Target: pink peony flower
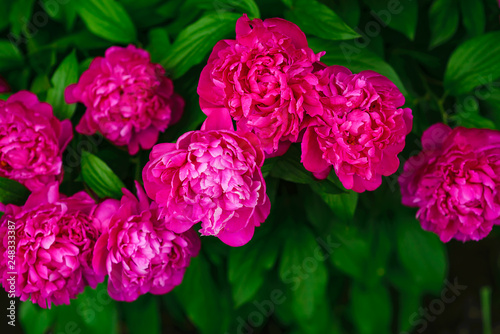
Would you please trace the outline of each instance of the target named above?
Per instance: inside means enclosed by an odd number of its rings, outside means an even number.
[[[111,199],[105,202],[109,208],[114,207],[114,213],[109,222],[109,229],[99,239],[96,245],[93,261],[93,265],[96,272],[102,275],[109,275],[108,292],[113,299],[130,302],[134,301],[141,295],[149,292],[155,294],[165,294],[181,283],[186,269],[189,265],[191,257],[196,256],[200,249],[200,242],[199,237],[194,230],[190,229],[183,233],[175,233],[168,229],[164,220],[159,218],[158,207],[156,203],[151,203],[141,186],[136,181],[137,198],[127,190],[123,189],[124,196],[122,197],[121,202]]]
[[[222,40],[216,44],[201,75],[198,87],[201,108],[206,115],[228,113],[235,119],[238,129],[254,132],[258,136],[267,155],[272,156],[283,154],[291,143],[299,140],[300,125],[304,117],[304,110],[315,111],[322,108],[318,101],[318,94],[313,87],[317,82],[317,77],[311,73],[324,52],[316,54],[309,48],[305,35],[294,23],[278,18],[264,20],[256,19],[250,21],[245,13],[236,23],[236,40]]]
[[[11,284],[10,277],[15,276],[15,295],[25,302],[30,296],[33,303],[37,303],[43,308],[50,308],[52,303],[56,305],[67,304],[88,285],[94,288],[104,280],[104,276],[96,274],[93,270],[91,261],[95,243],[100,233],[99,227],[102,223],[99,219],[108,220],[105,213],[95,214],[96,204],[92,198],[83,191],[69,197],[59,194],[58,183],[54,182],[37,192],[32,193],[23,207],[7,204],[5,213],[0,219],[0,236],[2,240],[0,244],[0,277],[3,287],[8,291]]]
[[[469,129],[461,127],[453,129],[443,124],[435,124],[425,131],[422,137],[422,151],[416,156],[410,158],[405,164],[403,173],[399,178],[403,204],[412,207],[418,207],[417,217],[421,222],[423,229],[436,233],[444,243],[454,238],[463,241],[482,239],[489,234],[494,224],[500,224],[500,131],[481,129]]]
[[[405,143],[405,136],[411,131],[412,123],[411,109],[399,109],[404,103],[404,97],[395,85],[385,77],[372,71],[364,71],[358,74],[352,74],[347,68],[340,66],[331,66],[317,72],[319,82],[316,87],[320,93],[323,110],[315,113],[309,112],[311,118],[303,124],[307,126],[302,143],[302,164],[318,178],[326,178],[333,166],[344,187],[359,192],[376,189],[382,182],[381,176],[395,173],[399,165],[397,154],[403,150]]]
[[[264,160],[264,155],[257,137],[250,132],[234,131],[228,114],[224,120],[212,116],[208,117],[200,131],[189,132],[180,137],[175,144],[158,144],[152,150],[149,161],[142,172],[146,191],[150,198],[157,202],[161,210],[161,216],[167,219],[169,228],[177,233],[182,233],[201,221],[201,235],[215,235],[230,246],[240,246],[245,244],[252,238],[255,227],[266,219],[270,210],[270,203],[265,191],[266,187],[261,171]]]
[[[70,120],[59,121],[53,114],[52,108],[49,104],[40,102],[35,94],[26,91],[22,91],[12,95],[5,101],[0,101],[0,176],[18,181],[23,184],[31,191],[37,191],[52,182],[62,179],[63,170],[62,165],[62,153],[73,136]]]
[[[127,48],[117,47],[110,47],[106,52],[104,57],[98,57],[94,59],[88,70],[83,73],[78,83],[68,86],[65,92],[66,103],[82,102],[88,109],[75,129],[81,134],[91,135],[98,131],[115,145],[120,146],[128,145],[130,154],[136,154],[140,148],[149,149],[157,142],[159,133],[164,131],[167,127],[180,119],[184,106],[184,100],[174,92],[172,80],[164,76],[165,72],[161,65],[151,63],[149,53],[130,44]]]

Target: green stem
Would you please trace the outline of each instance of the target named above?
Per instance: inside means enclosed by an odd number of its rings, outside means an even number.
[[[491,317],[491,287],[487,286],[482,288],[480,292],[481,296],[482,319],[483,323],[483,334],[492,334]]]

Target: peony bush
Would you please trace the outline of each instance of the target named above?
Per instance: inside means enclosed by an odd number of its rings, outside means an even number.
[[[77,3],[46,1],[7,4],[0,28],[7,36],[0,40],[0,283],[7,309],[8,332],[19,329],[24,333],[203,333],[301,333],[493,333],[500,328],[499,279],[500,169],[499,8],[494,0],[402,2],[289,0],[201,1],[131,1],[91,0]]]

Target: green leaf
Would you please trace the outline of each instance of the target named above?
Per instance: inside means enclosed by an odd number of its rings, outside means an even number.
[[[335,0],[327,2],[332,4],[329,6],[335,10],[335,11],[349,26],[354,27],[358,26],[360,18],[361,13],[360,6],[358,0]]]
[[[129,334],[140,334],[144,333],[153,334],[161,334],[161,326],[159,305],[155,296],[148,294],[138,297],[140,298],[132,303],[122,303],[121,305],[123,312],[125,321]]]
[[[489,119],[484,117],[480,115],[479,110],[479,105],[477,101],[473,96],[467,95],[457,99],[457,103],[455,106],[458,112],[454,115],[450,116],[450,120],[454,121],[457,126],[461,126],[471,128],[483,128],[496,129],[494,122]]]
[[[479,1],[459,0],[460,4],[463,25],[464,25],[467,31],[468,35],[472,37],[480,35],[484,33],[485,27],[485,10],[483,2]]]
[[[256,294],[261,286],[263,285],[266,272],[270,270],[274,265],[276,261],[278,253],[278,248],[273,242],[269,242],[268,238],[262,238],[258,240],[252,240],[247,247],[234,247],[230,249],[229,255],[228,270],[229,280],[232,286],[233,292],[233,298],[235,303],[235,307],[238,307],[252,299]]]
[[[369,334],[390,333],[391,315],[392,309],[389,291],[384,285],[380,284],[370,287],[366,287],[354,281],[351,291],[351,308],[353,323],[358,330],[357,333],[364,334]]]
[[[326,55],[321,58],[321,61],[328,65],[339,65],[347,67],[354,73],[360,72],[364,70],[372,70],[389,78],[399,89],[406,97],[408,94],[398,75],[390,65],[367,48],[361,48],[347,41],[339,42],[329,41],[317,38],[308,38],[309,45],[315,52],[326,51]]]
[[[400,219],[397,225],[397,237],[398,255],[403,266],[411,275],[419,286],[428,291],[439,292],[442,285],[446,277],[447,269],[446,253],[444,245],[434,233],[424,231],[416,220],[408,217],[404,219]]]
[[[327,6],[315,0],[295,0],[291,9],[285,13],[286,18],[296,24],[307,34],[311,34],[325,39],[334,40],[344,40],[357,38],[361,36],[353,30],[333,11]]]
[[[458,27],[459,16],[457,0],[434,0],[429,12],[429,18],[431,34],[430,48],[433,48],[442,44],[449,40],[455,34]]]
[[[118,199],[122,197],[122,188],[126,188],[124,184],[108,166],[106,163],[94,155],[86,151],[82,151],[81,162],[81,172],[83,181],[100,197],[110,197]]]
[[[217,42],[227,36],[234,35],[236,21],[240,16],[239,14],[227,13],[212,13],[204,16],[194,23],[186,27],[179,35],[173,44],[168,54],[160,63],[164,66],[174,79],[180,77],[184,74],[193,66],[202,62]]]
[[[341,194],[331,194],[320,191],[317,191],[313,186],[313,188],[317,193],[323,200],[337,217],[345,221],[352,221],[356,209],[358,197],[358,193],[351,190]]]
[[[19,0],[17,1],[13,1],[10,9],[10,13],[11,31],[14,35],[20,36],[22,32],[26,38],[31,38],[35,36],[38,29],[37,27],[33,25],[32,18],[33,7],[36,0]],[[2,10],[6,10],[3,7]]]
[[[14,44],[7,40],[0,40],[0,72],[9,69],[15,69],[23,64],[23,58],[18,48]]]
[[[401,332],[405,331],[410,332],[414,324],[416,319],[414,313],[418,314],[419,307],[421,306],[421,296],[420,291],[416,291],[410,286],[412,285],[407,285],[405,290],[400,291],[399,301],[398,316],[399,331]]]
[[[354,226],[337,224],[334,231],[335,241],[341,244],[332,254],[331,259],[333,264],[336,268],[357,280],[363,281],[365,278],[366,266],[372,257],[370,240],[366,233],[359,232]]]
[[[75,51],[73,51],[64,59],[54,73],[51,79],[52,88],[48,90],[46,103],[53,105],[54,115],[61,120],[70,119],[75,111],[76,104],[69,104],[65,103],[64,92],[67,86],[74,83],[78,80],[79,69]]]
[[[201,254],[191,260],[191,264],[187,269],[181,285],[177,287],[174,291],[189,318],[203,334],[220,333],[225,333],[229,325],[230,317],[229,300],[223,295],[221,290],[216,284],[211,274],[209,263],[205,256]]]
[[[149,39],[149,43],[146,49],[150,53],[152,62],[157,63],[164,59],[170,50],[171,46],[170,40],[166,29],[162,28],[156,28],[149,31],[148,35]]]
[[[390,27],[406,35],[410,40],[414,40],[417,26],[418,16],[418,1],[412,0],[391,0],[387,1],[373,0],[363,0],[373,11],[373,14],[377,16],[378,20],[372,22],[381,22],[382,28],[388,25]]]
[[[119,2],[112,0],[77,0],[77,11],[80,16],[89,30],[96,35],[112,42],[123,43],[131,43],[136,41],[136,29],[128,14]]]
[[[33,304],[30,300],[20,303],[19,316],[19,320],[22,327],[27,334],[42,334],[46,333],[49,328],[53,323],[55,318],[55,313],[47,309],[40,308],[37,304]]]
[[[1,177],[0,178],[0,203],[7,204],[14,204],[19,206],[24,205],[27,199],[31,192],[24,186],[16,181]]]
[[[322,247],[319,245],[310,229],[301,224],[296,224],[287,234],[279,268],[280,278],[288,287],[291,291],[292,295],[292,310],[296,318],[304,321],[311,318],[325,295],[328,279],[328,275],[324,261],[327,257],[322,252]]]
[[[228,12],[241,13],[246,13],[251,19],[260,17],[260,12],[258,7],[254,0],[215,0],[217,1],[209,0],[194,0],[194,5],[201,9],[210,11],[212,10],[218,13]]]
[[[500,32],[496,31],[470,39],[462,44],[452,53],[447,66],[444,79],[444,86],[452,95],[459,95],[469,92],[475,87],[493,82],[500,77],[500,43],[497,42],[500,40]]]

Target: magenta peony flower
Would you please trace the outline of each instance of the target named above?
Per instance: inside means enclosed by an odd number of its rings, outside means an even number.
[[[65,92],[66,103],[82,102],[88,109],[75,129],[81,134],[91,135],[98,131],[114,144],[118,146],[128,145],[130,154],[136,154],[140,148],[149,149],[157,142],[159,133],[164,131],[167,127],[180,119],[184,106],[184,100],[174,92],[172,81],[166,77],[164,69],[158,64],[151,63],[149,53],[130,44],[127,48],[117,47],[110,47],[106,52],[104,58],[100,57],[95,58],[87,71],[82,74],[78,83],[68,86]]]
[[[155,294],[165,294],[181,283],[186,269],[189,265],[191,257],[197,256],[201,246],[199,238],[195,231],[190,229],[181,234],[175,233],[168,229],[164,220],[159,218],[158,207],[156,203],[151,203],[141,186],[136,181],[137,198],[127,190],[123,189],[124,195],[120,202],[116,200],[108,200],[103,203],[109,208],[114,207],[114,213],[109,222],[109,230],[102,234],[96,245],[93,261],[93,265],[96,272],[102,275],[109,275],[108,292],[113,299],[130,302],[134,301],[141,295],[149,292]]]
[[[317,77],[311,72],[324,53],[315,54],[309,47],[304,33],[294,23],[278,18],[264,20],[256,19],[250,21],[245,13],[236,23],[236,40],[222,40],[216,44],[206,66],[202,71],[198,87],[201,108],[206,115],[229,113],[237,123],[237,129],[253,131],[259,138],[268,157],[283,154],[291,143],[299,140],[300,125],[304,117],[304,111],[317,112],[321,107],[318,101],[319,97],[313,86],[317,83]]]
[[[319,178],[326,178],[333,166],[344,187],[359,192],[376,189],[382,182],[381,175],[392,175],[400,165],[397,156],[404,148],[406,135],[411,131],[412,123],[411,109],[399,109],[404,103],[404,97],[395,85],[385,77],[371,71],[364,71],[358,74],[352,74],[347,68],[340,66],[331,66],[317,72],[319,82],[316,87],[320,93],[323,110],[315,113],[309,112],[311,118],[303,124],[308,126],[303,138],[302,147],[302,160],[304,167]]]
[[[266,187],[261,171],[264,160],[264,155],[257,137],[250,132],[234,131],[228,114],[225,120],[210,115],[206,120],[201,130],[189,132],[180,137],[176,144],[161,144],[154,146],[149,160],[142,173],[146,191],[151,199],[157,202],[161,210],[161,216],[167,219],[169,228],[177,233],[182,233],[201,221],[201,235],[215,235],[230,246],[240,246],[245,244],[252,238],[255,228],[267,218],[270,210],[270,203],[265,191]]]
[[[37,191],[52,182],[62,179],[63,170],[62,165],[62,153],[73,136],[70,120],[59,121],[53,114],[52,108],[49,104],[40,102],[35,94],[26,91],[22,91],[12,95],[5,101],[0,100],[0,176],[18,181],[23,184],[31,191]]]
[[[444,243],[453,238],[463,241],[483,239],[490,232],[494,224],[500,224],[500,131],[481,129],[469,129],[461,127],[453,129],[443,124],[435,124],[425,131],[422,137],[422,151],[416,156],[410,158],[405,164],[403,174],[398,178],[401,188],[403,205],[418,207],[417,217],[421,222],[423,229],[436,233]]]
[[[11,284],[10,278],[15,277],[15,295],[25,302],[31,296],[32,303],[37,303],[43,308],[50,308],[52,303],[56,305],[67,304],[88,285],[94,288],[104,280],[104,276],[96,274],[92,267],[92,255],[95,243],[100,233],[99,226],[108,218],[104,212],[95,215],[96,204],[92,198],[83,191],[69,197],[59,194],[58,183],[54,182],[37,192],[32,193],[23,207],[7,204],[5,213],[0,219],[0,236],[3,240],[0,244],[0,277],[3,287],[8,291]]]

